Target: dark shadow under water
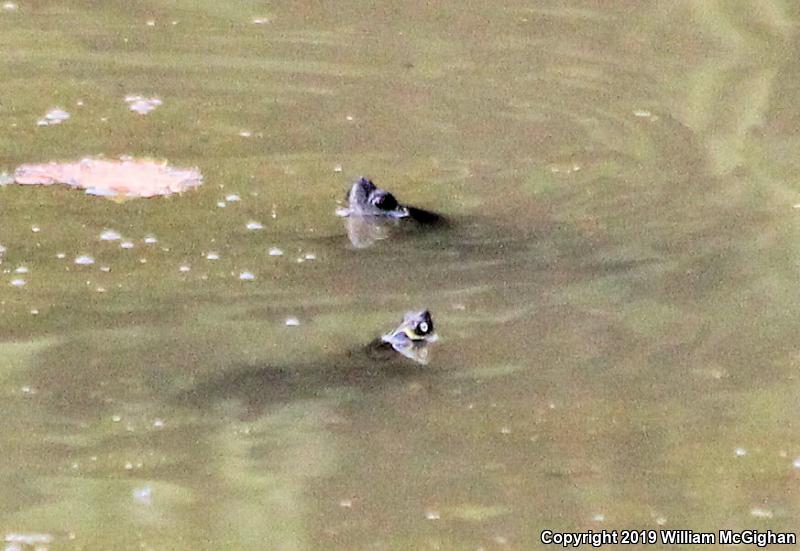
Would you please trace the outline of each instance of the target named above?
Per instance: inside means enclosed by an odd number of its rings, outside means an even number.
[[[376,355],[370,346],[353,351],[328,361],[291,365],[274,365],[267,363],[259,363],[234,366],[223,373],[209,376],[176,396],[176,401],[181,405],[206,411],[219,403],[234,401],[241,409],[241,417],[247,419],[260,417],[274,407],[292,402],[351,392],[366,393],[378,392],[412,383],[431,384],[437,378],[438,370],[412,362],[393,351],[383,351]]]

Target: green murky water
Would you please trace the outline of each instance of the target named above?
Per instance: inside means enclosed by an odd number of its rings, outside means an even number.
[[[800,188],[799,4],[791,1],[553,2],[330,3],[53,1],[21,1],[0,11],[0,172],[24,163],[101,154],[151,156],[202,169],[206,184],[186,196],[118,203],[58,188],[0,188],[0,241],[5,247],[0,285],[0,529],[6,537],[48,535],[50,549],[419,549],[534,549],[542,529],[656,528],[797,530],[800,510],[798,247]],[[387,241],[367,250],[352,250],[333,210],[353,177],[365,173],[409,202],[445,213],[453,224],[445,231]],[[395,325],[407,308],[430,307],[442,337],[427,368],[364,379],[351,376],[360,365],[351,352]],[[123,97],[136,93],[159,96],[164,104],[145,117],[130,112]],[[56,105],[72,113],[62,125],[39,127],[35,122]],[[98,240],[103,229],[116,229],[134,248]],[[94,265],[75,265],[78,255],[92,255]],[[320,383],[318,369],[337,374]]]

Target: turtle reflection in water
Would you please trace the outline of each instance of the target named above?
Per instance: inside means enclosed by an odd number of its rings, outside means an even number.
[[[414,364],[426,365],[429,360],[430,345],[438,340],[430,312],[423,310],[406,313],[402,322],[397,328],[375,339],[363,348],[349,353],[342,358],[322,362],[318,364],[284,367],[262,365],[246,366],[202,382],[182,395],[181,400],[200,406],[220,400],[235,400],[241,402],[251,415],[257,415],[269,404],[319,396],[331,391],[351,386],[365,390],[380,388],[405,376],[420,374],[420,370],[414,368]]]
[[[369,247],[379,240],[387,238],[392,229],[402,226],[424,227],[442,224],[443,220],[441,216],[433,212],[402,204],[389,192],[376,186],[371,180],[362,177],[351,186],[345,197],[346,207],[336,211],[338,215],[345,217],[345,226],[350,240],[354,247],[359,248]]]

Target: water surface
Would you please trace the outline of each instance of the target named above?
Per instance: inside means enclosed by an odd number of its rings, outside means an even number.
[[[203,170],[205,185],[180,197],[118,203],[61,188],[3,187],[0,204],[3,279],[0,283],[0,450],[0,528],[4,534],[47,534],[52,549],[532,549],[542,530],[650,528],[796,530],[800,509],[798,421],[798,215],[798,26],[800,8],[791,1],[563,2],[301,3],[69,1],[20,1],[17,9],[0,11],[0,173],[27,161],[72,160],[96,154],[151,156]],[[354,251],[333,209],[352,179],[364,173],[410,203],[446,214],[448,231],[411,235]],[[441,338],[429,366],[363,379],[357,350],[419,306],[432,309]],[[130,111],[125,96],[159,97],[164,103],[145,116]],[[71,113],[61,125],[37,126],[35,122],[55,106]],[[98,239],[108,228],[122,234],[119,242]],[[80,255],[91,255],[94,264],[74,264]]]

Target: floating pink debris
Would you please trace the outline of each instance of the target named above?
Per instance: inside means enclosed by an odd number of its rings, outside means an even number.
[[[155,109],[163,103],[161,99],[157,97],[146,98],[139,95],[129,95],[124,98],[126,103],[128,103],[130,110],[142,115],[146,115]]]
[[[148,159],[136,159],[129,157],[124,157],[119,160],[108,160],[87,158],[73,163],[62,163],[28,164],[19,166],[14,173],[14,182],[23,185],[48,185],[61,183],[72,187],[85,189],[87,194],[116,198],[149,197],[179,193],[202,184],[202,175],[197,168],[177,168],[167,165],[165,161],[156,161]]]

